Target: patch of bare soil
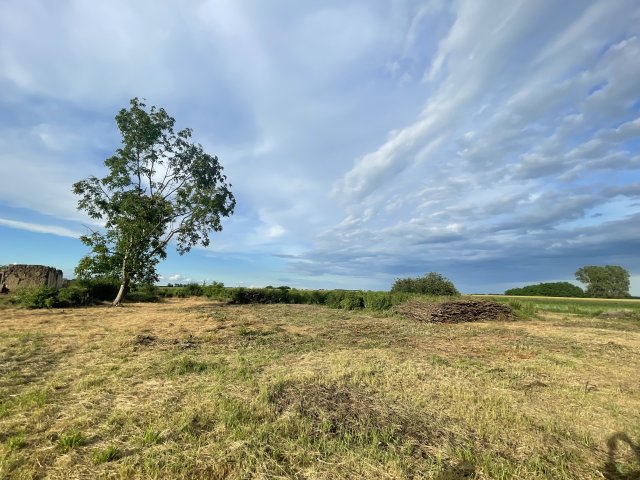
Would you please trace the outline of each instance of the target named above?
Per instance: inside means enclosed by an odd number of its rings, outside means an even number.
[[[496,302],[485,300],[464,299],[430,303],[418,300],[412,300],[395,307],[396,312],[407,318],[423,322],[436,323],[455,323],[500,320],[513,320],[515,316],[513,311],[509,306]]]

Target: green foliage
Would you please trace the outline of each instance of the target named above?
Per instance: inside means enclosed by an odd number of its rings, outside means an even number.
[[[118,447],[114,445],[109,445],[103,449],[97,450],[93,455],[93,459],[96,464],[106,463],[118,459],[123,454]]]
[[[176,295],[179,296],[189,297],[194,296],[203,296],[204,290],[202,286],[196,283],[190,283],[183,287],[180,291],[180,295]]]
[[[117,278],[109,277],[95,277],[97,278],[75,280],[74,283],[82,287],[86,288],[91,298],[97,301],[106,301],[113,300],[117,294],[119,289],[119,281]]]
[[[205,372],[210,368],[209,364],[187,356],[183,356],[175,360],[168,365],[168,372],[173,375],[197,374]]]
[[[146,283],[141,285],[136,285],[128,295],[129,300],[136,302],[155,302],[159,300],[161,296],[160,293],[160,289],[154,285]]]
[[[621,266],[606,265],[608,266],[585,266],[576,271],[575,275],[577,280],[587,285],[585,294],[590,297],[603,298],[629,298],[630,281],[629,272]]]
[[[203,286],[203,294],[207,297],[211,299],[220,300],[228,300],[228,295],[223,283],[214,281],[209,285]]]
[[[452,282],[442,275],[435,272],[431,272],[423,277],[413,278],[396,279],[391,289],[392,293],[409,293],[438,296],[456,296],[461,295]]]
[[[231,303],[240,304],[245,304],[260,303],[264,304],[283,303],[305,303],[292,301],[292,296],[289,290],[273,289],[258,289],[239,287],[237,288],[230,289],[230,299]]]
[[[161,442],[161,434],[157,429],[149,428],[144,431],[142,438],[142,442],[144,446],[149,446],[157,444]]]
[[[550,282],[548,283],[542,283],[535,285],[531,285],[519,288],[515,288],[505,291],[505,295],[524,296],[538,296],[561,297],[584,297],[584,291],[579,287],[567,282]]]
[[[78,208],[86,211],[93,219],[105,221],[104,232],[95,232],[81,237],[82,242],[91,248],[92,253],[82,259],[75,270],[79,278],[117,277],[126,291],[130,284],[147,283],[151,284],[158,280],[156,265],[166,257],[166,248],[170,240],[176,238],[178,253],[184,254],[197,244],[208,245],[210,231],[222,231],[221,218],[233,214],[235,202],[217,157],[205,153],[201,145],[192,143],[190,128],[174,132],[175,121],[164,109],[153,106],[148,110],[143,102],[136,98],[130,100],[130,109],[121,109],[115,119],[122,136],[122,145],[113,156],[104,161],[109,173],[103,179],[92,176],[73,184],[73,192],[80,197]]]
[[[95,302],[87,288],[78,285],[68,286],[57,291],[55,307],[73,307],[90,305]]]
[[[386,310],[404,301],[412,295],[402,293],[394,294],[386,292],[351,290],[309,290],[269,288],[257,289],[239,287],[226,289],[231,303],[238,304],[274,304],[278,303],[323,305],[334,308],[349,310],[365,309],[375,311],[381,311]]]
[[[340,302],[340,308],[347,310],[358,310],[364,308],[364,299],[361,292],[347,292],[344,297]]]
[[[80,432],[76,430],[71,431],[61,434],[58,438],[57,445],[59,449],[63,452],[67,452],[79,446],[83,445],[86,441],[84,435]]]
[[[45,308],[61,308],[85,306],[95,303],[87,288],[80,285],[75,285],[71,285],[57,290],[53,288],[44,287],[23,289],[18,292],[13,299],[14,303],[26,308],[36,309]]]
[[[45,287],[40,287],[38,288],[26,288],[18,291],[13,300],[16,303],[24,307],[36,309],[39,308],[51,308],[55,305],[57,290],[53,288]]]

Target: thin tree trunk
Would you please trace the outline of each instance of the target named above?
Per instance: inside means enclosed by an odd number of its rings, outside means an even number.
[[[129,278],[126,267],[127,267],[127,258],[128,254],[125,254],[123,261],[122,270],[122,281],[119,290],[118,294],[113,302],[113,306],[119,306],[125,295],[128,289],[129,285]]]
[[[117,295],[114,301],[113,302],[113,306],[119,306],[125,294],[128,287],[128,283],[129,282],[126,281],[122,282]]]

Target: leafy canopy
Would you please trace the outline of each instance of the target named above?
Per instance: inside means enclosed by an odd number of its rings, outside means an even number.
[[[85,211],[94,219],[104,221],[104,229],[81,237],[81,241],[93,250],[82,259],[76,269],[76,273],[80,278],[105,277],[117,278],[128,287],[129,283],[151,283],[157,281],[156,267],[160,260],[166,258],[166,249],[170,239],[175,239],[178,253],[184,254],[197,244],[208,246],[210,231],[222,231],[221,218],[232,215],[235,205],[235,200],[217,157],[207,154],[201,145],[190,141],[192,129],[174,130],[175,120],[162,108],[152,107],[148,109],[143,101],[133,97],[129,109],[121,109],[115,118],[122,137],[122,144],[112,156],[103,162],[109,172],[102,178],[91,176],[74,184],[73,192],[80,197],[78,208]]]
[[[416,278],[412,278],[396,279],[391,289],[391,293],[413,293],[440,296],[456,296],[460,294],[452,282],[442,275],[436,272],[431,272],[424,276]]]
[[[587,285],[585,294],[590,297],[611,298],[624,298],[629,297],[630,281],[629,271],[620,266],[607,265],[605,266],[585,266],[576,271],[575,275],[577,280]]]

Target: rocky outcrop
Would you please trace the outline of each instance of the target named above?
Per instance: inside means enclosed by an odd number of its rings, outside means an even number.
[[[14,292],[24,288],[39,287],[62,288],[64,281],[62,271],[51,267],[39,265],[9,265],[4,267],[0,267],[0,285],[3,291]]]

